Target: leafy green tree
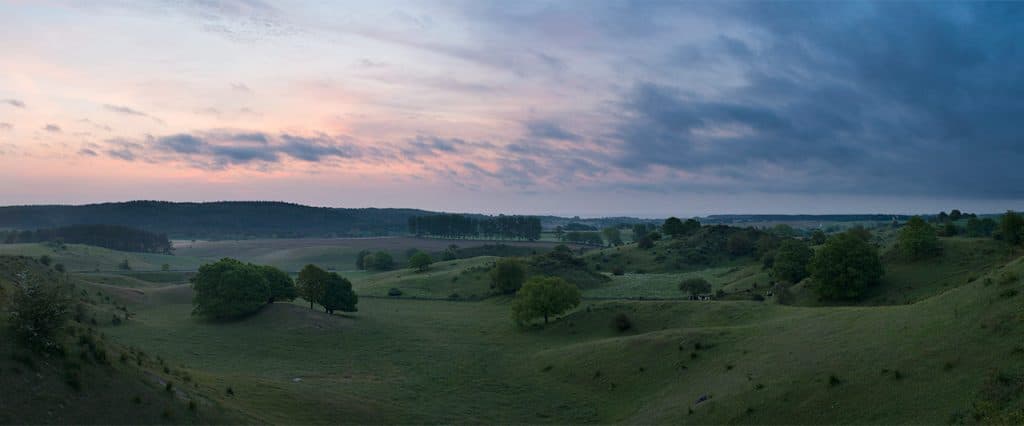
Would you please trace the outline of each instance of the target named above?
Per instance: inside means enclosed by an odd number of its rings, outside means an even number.
[[[823,298],[832,300],[853,299],[860,297],[868,288],[879,283],[883,274],[883,267],[878,255],[877,248],[855,232],[848,231],[831,237],[815,254],[809,266],[809,271],[816,284],[819,295]]]
[[[999,226],[1000,234],[1002,239],[1011,245],[1017,245],[1024,241],[1024,219],[1014,211],[1010,210],[1005,213],[1000,219]]]
[[[683,236],[686,232],[686,228],[683,222],[679,218],[675,217],[668,217],[664,222],[662,226],[662,232],[667,235],[673,238]]]
[[[327,276],[324,294],[321,304],[324,308],[325,312],[332,315],[336,310],[344,312],[357,312],[356,305],[358,301],[357,295],[353,292],[351,282],[347,279],[331,271]]]
[[[298,294],[310,303],[310,309],[313,309],[314,302],[322,305],[329,276],[328,272],[312,264],[307,264],[299,273],[296,282],[298,289]]]
[[[129,262],[127,258],[124,258],[123,261],[118,264],[118,268],[121,270],[130,270],[132,269]]]
[[[433,260],[428,254],[421,251],[417,251],[416,253],[412,255],[409,259],[409,267],[417,270],[423,272],[429,269],[430,264],[432,264]]]
[[[517,293],[512,305],[513,319],[518,323],[522,324],[539,317],[543,317],[546,325],[549,321],[550,316],[560,314],[578,305],[581,297],[579,289],[575,286],[558,277],[534,277],[524,284]]]
[[[772,229],[771,233],[779,237],[784,238],[792,238],[796,236],[796,230],[789,225],[785,224],[776,224]]]
[[[602,230],[602,233],[609,246],[617,246],[623,244],[621,233],[619,229],[615,227],[607,227]]]
[[[827,236],[823,230],[819,229],[815,229],[812,233],[811,238],[810,238],[813,245],[819,245],[824,244],[827,239]]]
[[[367,250],[361,250],[357,255],[355,263],[358,270],[368,269],[365,261],[367,257],[372,253]]]
[[[275,267],[267,265],[258,266],[259,271],[267,282],[270,290],[270,297],[267,303],[273,303],[276,301],[290,301],[295,299],[298,295],[294,282],[290,276],[285,272]]]
[[[783,240],[775,254],[772,264],[772,271],[774,276],[779,279],[787,281],[791,283],[796,283],[805,278],[808,274],[808,266],[814,254],[812,250],[804,243],[794,239]]]
[[[914,216],[908,220],[906,224],[899,232],[897,246],[900,253],[906,258],[910,260],[921,260],[933,257],[941,253],[941,246],[933,227],[920,217]]]
[[[25,271],[16,274],[13,280],[13,288],[9,310],[9,325],[15,334],[35,350],[46,350],[58,347],[57,336],[67,320],[72,304],[68,289],[62,282],[47,280]]]
[[[442,260],[447,261],[456,260],[458,257],[458,246],[454,244],[450,244],[442,254]]]
[[[48,255],[44,254],[45,255],[41,255],[38,262],[45,266],[49,266],[52,262],[52,258]]]
[[[857,225],[846,231],[846,233],[858,238],[866,242],[870,242],[872,238],[872,232],[866,228],[862,225]]]
[[[270,300],[270,288],[265,278],[257,266],[240,262],[234,259],[224,258],[217,262],[200,266],[197,274],[192,278],[193,298],[193,315],[198,315],[216,318],[230,318],[242,316],[256,311]]]
[[[711,292],[711,284],[706,279],[698,277],[684,279],[679,285],[680,291],[688,292],[691,296],[695,296],[699,294],[706,294]]]
[[[741,256],[749,254],[753,252],[755,248],[755,244],[752,240],[748,232],[742,231],[734,232],[726,239],[726,247],[729,253],[735,256]]]
[[[170,271],[170,265],[167,263],[165,263],[161,265],[161,271],[165,272]]]
[[[632,238],[634,242],[639,242],[640,239],[648,234],[651,230],[647,223],[637,223],[632,226]]]
[[[378,251],[372,255],[372,261],[373,262],[363,262],[367,269],[374,269],[380,271],[384,271],[391,270],[394,266],[394,261],[392,256],[388,252],[382,251]],[[369,255],[366,259],[371,259]]]
[[[961,211],[957,209],[953,209],[950,213],[949,216],[949,220],[952,221],[956,221],[960,220],[963,215]]]
[[[526,274],[526,267],[524,263],[518,259],[508,258],[504,258],[497,261],[489,273],[491,280],[491,287],[500,292],[506,294],[514,293],[519,290],[525,280]]]

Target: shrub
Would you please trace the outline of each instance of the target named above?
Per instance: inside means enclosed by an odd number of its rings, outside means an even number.
[[[913,216],[907,223],[900,232],[897,245],[900,252],[905,258],[915,261],[933,257],[941,253],[941,247],[933,227],[918,216]]]
[[[493,268],[488,272],[491,280],[491,287],[497,291],[504,294],[512,294],[519,290],[526,278],[526,265],[520,260],[509,258],[505,258],[496,262]]]
[[[812,258],[814,253],[807,245],[802,242],[791,239],[787,239],[782,242],[772,258],[771,266],[773,275],[777,278],[792,283],[796,283],[805,278],[808,274],[808,265]],[[767,255],[765,259],[770,258]]]
[[[839,385],[843,383],[842,382],[835,374],[831,374],[828,380],[828,384],[830,387],[834,387]]]
[[[413,255],[409,257],[409,267],[415,269],[420,272],[423,272],[429,269],[430,264],[432,264],[433,260],[427,253],[420,251],[416,251]]]
[[[629,317],[625,313],[621,313],[621,312],[614,316],[612,323],[613,328],[619,332],[623,332],[632,329],[632,323]]]
[[[688,278],[682,281],[679,285],[679,289],[682,291],[687,292],[692,296],[700,294],[705,294],[711,291],[711,284],[705,279],[698,277],[691,278]]]
[[[613,275],[619,276],[624,275],[625,271],[623,267],[621,266],[614,266],[612,270]]]
[[[883,268],[876,249],[857,232],[848,231],[830,238],[815,254],[809,266],[809,270],[816,283],[816,288],[820,296],[825,299],[856,299],[868,288],[879,283],[883,274]]]
[[[388,290],[387,295],[390,296],[395,297],[400,296],[404,293],[399,289],[393,287]]]
[[[215,318],[231,318],[246,315],[256,311],[270,300],[271,291],[266,279],[258,266],[243,263],[235,259],[225,258],[217,262],[200,266],[197,274],[192,278],[193,298],[193,314]]]
[[[522,286],[512,304],[513,318],[521,324],[538,317],[543,317],[546,325],[550,316],[559,314],[578,305],[580,301],[580,290],[574,285],[570,284],[560,277],[535,277]]]
[[[10,313],[10,325],[18,336],[35,349],[39,350],[56,348],[57,344],[55,340],[56,336],[67,320],[71,307],[71,300],[63,283],[55,282],[45,282],[26,272],[18,273],[13,281],[14,288],[9,309]]]

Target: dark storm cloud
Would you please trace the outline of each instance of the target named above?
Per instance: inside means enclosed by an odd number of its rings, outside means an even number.
[[[200,169],[220,170],[235,165],[263,165],[280,162],[283,155],[306,162],[320,162],[330,159],[358,157],[361,153],[354,145],[340,137],[336,138],[323,135],[310,138],[285,134],[277,136],[256,132],[234,132],[215,130],[193,134],[187,133],[156,137],[149,137],[143,141],[134,142],[121,140],[111,140],[107,143],[116,147],[107,150],[108,155],[130,161],[142,158],[154,162],[170,160],[180,160]]]
[[[1024,26],[1019,25],[1024,7],[1017,4],[837,3],[732,3],[720,13],[755,28],[761,41],[756,49],[739,40],[716,41],[677,58],[695,67],[714,56],[727,58],[745,77],[742,85],[710,94],[700,94],[672,85],[638,82],[623,98],[615,135],[621,142],[617,166],[641,172],[655,166],[713,175],[755,189],[809,192],[880,192],[906,194],[1018,197],[1024,195],[1024,174],[1014,172],[1024,161],[1018,121],[1024,114],[1024,86],[1019,77],[1024,71]]]
[[[0,100],[0,102],[4,103],[17,108],[26,108],[26,105],[22,101],[15,99],[2,99],[4,100]]]

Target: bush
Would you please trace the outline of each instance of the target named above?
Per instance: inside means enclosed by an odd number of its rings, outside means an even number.
[[[395,297],[400,296],[404,293],[399,289],[393,287],[388,290],[387,295],[390,296]]]
[[[10,325],[15,333],[33,348],[37,350],[50,349],[57,347],[56,336],[66,322],[71,309],[71,300],[62,282],[45,282],[27,272],[18,273],[13,281],[14,287],[9,310],[10,314]]]
[[[903,256],[909,260],[915,261],[930,258],[936,256],[941,253],[941,247],[933,227],[918,216],[914,216],[907,223],[899,233],[898,242],[898,249]]]
[[[624,313],[620,312],[614,316],[612,323],[613,328],[619,332],[624,332],[631,329],[633,325],[629,317]]]
[[[578,305],[580,301],[580,290],[574,285],[570,284],[563,279],[556,277],[535,277],[522,286],[512,304],[513,318],[521,324],[538,317],[543,317],[545,324],[549,322],[549,316],[559,314]]]
[[[44,254],[45,255],[41,255],[38,262],[45,266],[49,266],[52,262],[52,258],[48,255]]]
[[[804,279],[808,274],[807,270],[814,253],[807,245],[799,241],[791,239],[787,239],[782,242],[773,257],[772,264],[772,273],[776,278],[787,281],[791,283],[797,283]]]
[[[523,262],[516,259],[508,258],[498,260],[489,272],[491,280],[491,287],[500,293],[509,294],[515,293],[522,286],[526,276],[526,266]]]
[[[613,275],[619,276],[624,275],[625,272],[623,267],[621,266],[614,266],[612,270]]]
[[[429,269],[430,264],[432,264],[433,260],[428,254],[421,251],[416,251],[409,259],[409,267],[417,270],[423,272]]]

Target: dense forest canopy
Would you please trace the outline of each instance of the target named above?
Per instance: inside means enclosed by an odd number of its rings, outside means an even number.
[[[120,225],[88,224],[45,229],[17,231],[0,232],[0,241],[8,244],[16,243],[57,242],[98,246],[115,250],[134,252],[165,253],[171,253],[172,245],[166,234],[150,232]]]
[[[216,238],[368,236],[405,233],[407,218],[431,213],[422,210],[408,209],[378,209],[374,208],[354,209],[313,207],[281,202],[234,202],[180,203],[156,201],[132,201],[120,203],[109,203],[74,206],[49,205],[0,207],[0,229],[34,229],[60,227],[77,224],[118,224],[148,231],[165,233],[172,238]]]
[[[409,217],[408,222],[408,232],[415,235],[428,235],[454,238],[481,237],[491,239],[498,238],[502,239],[537,240],[541,237],[542,226],[540,218],[531,216],[516,216],[476,217],[454,214],[442,214],[438,215]]]

